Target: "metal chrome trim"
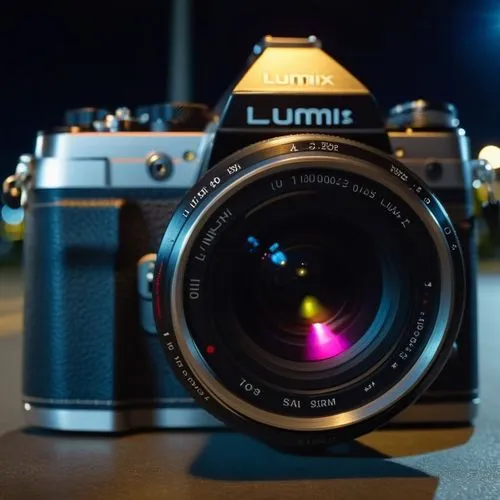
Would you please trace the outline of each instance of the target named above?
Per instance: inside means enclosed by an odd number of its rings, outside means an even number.
[[[171,283],[171,313],[172,323],[180,351],[193,374],[202,382],[210,396],[221,405],[246,417],[263,424],[287,430],[302,431],[321,431],[344,427],[367,419],[387,409],[409,392],[430,367],[446,337],[447,329],[452,316],[455,280],[451,255],[446,238],[432,215],[417,197],[408,197],[408,192],[400,182],[388,172],[356,158],[319,152],[314,154],[305,152],[294,154],[285,158],[268,158],[227,185],[196,215],[178,249],[174,248],[170,258],[176,258],[176,264]],[[190,334],[184,313],[182,290],[186,265],[194,241],[208,219],[223,203],[249,183],[267,175],[272,170],[280,171],[297,169],[304,166],[330,168],[336,163],[341,169],[373,179],[376,170],[375,181],[384,185],[405,200],[424,223],[437,248],[440,262],[442,284],[439,308],[432,335],[420,356],[407,374],[380,397],[359,408],[331,416],[310,418],[292,417],[275,414],[252,405],[235,395],[214,378],[206,362],[201,356]]]
[[[174,397],[139,399],[113,400],[99,399],[54,398],[46,398],[27,396],[23,396],[23,403],[38,405],[37,404],[60,406],[82,405],[91,406],[110,406],[115,407],[120,406],[125,407],[133,405],[153,405],[176,404],[194,404],[194,400],[190,397]]]
[[[438,132],[424,132],[420,131],[413,133],[393,131],[389,131],[388,135],[393,150],[402,152],[404,156],[397,156],[400,161],[427,184],[432,190],[460,189],[465,191],[470,189],[472,183],[471,170],[466,164],[470,159],[469,141],[467,136],[457,135],[454,131]],[[442,175],[437,179],[430,177],[427,172],[427,165],[432,162],[439,162],[443,167]]]
[[[52,430],[82,432],[121,432],[133,430],[157,428],[174,429],[209,428],[223,427],[222,423],[200,408],[159,408],[155,409],[143,408],[122,410],[110,409],[67,409],[25,406],[25,417],[28,425]]]
[[[72,409],[44,408],[32,406],[24,411],[28,425],[62,431],[85,432],[121,432],[139,429],[215,429],[225,427],[222,423],[200,408],[176,408],[115,410],[107,409]],[[478,413],[479,399],[466,403],[415,404],[405,410],[391,421],[388,425],[395,424],[426,424],[447,423],[454,424],[474,422]]]
[[[139,306],[140,323],[144,331],[152,335],[156,336],[157,334],[154,318],[152,302],[152,294],[151,290],[153,279],[154,266],[157,258],[156,254],[151,253],[143,256],[139,261],[137,267],[137,282]]]
[[[205,148],[206,139],[204,132],[188,133],[63,133],[42,135],[38,137],[35,152],[35,165],[32,187],[37,190],[56,189],[188,189],[198,180],[201,168],[200,158]],[[165,179],[157,180],[150,175],[148,160],[152,153],[161,154],[169,158],[173,164],[172,174]],[[192,160],[186,159],[186,153],[195,153]]]

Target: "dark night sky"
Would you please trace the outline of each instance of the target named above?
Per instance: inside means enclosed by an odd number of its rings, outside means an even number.
[[[284,1],[262,0],[208,1],[194,0],[193,33],[194,98],[212,104],[242,66],[254,42],[265,34],[304,36],[315,33],[323,42],[324,48],[343,63],[374,92],[383,107],[411,98],[421,97],[454,102],[458,106],[462,120],[476,147],[492,141],[500,142],[500,0],[422,0],[416,1],[330,0]],[[133,106],[166,100],[170,1],[148,0],[126,2],[89,0],[84,2],[67,2],[65,7],[53,7],[49,1],[32,11],[24,2],[20,7],[0,7],[0,97],[3,113],[0,134],[0,174],[12,170],[18,154],[31,151],[36,130],[59,124],[65,108],[95,104],[106,107]]]

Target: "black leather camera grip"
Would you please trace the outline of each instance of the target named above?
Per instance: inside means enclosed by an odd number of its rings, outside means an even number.
[[[36,403],[60,406],[78,406],[112,405],[154,400],[157,405],[166,397],[185,396],[184,392],[170,372],[157,338],[144,332],[140,327],[137,276],[137,263],[144,254],[155,253],[164,231],[178,200],[144,200],[131,202],[120,199],[64,199],[50,202],[31,203],[27,216],[27,231],[25,245],[25,274],[26,278],[24,358],[24,395]]]

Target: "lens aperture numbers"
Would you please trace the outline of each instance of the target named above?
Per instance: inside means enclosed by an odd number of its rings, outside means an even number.
[[[291,178],[293,185],[304,184],[322,184],[340,187],[341,188],[348,188],[350,184],[349,180],[341,176],[337,176],[326,173],[304,173],[299,175],[291,175],[290,179]]]
[[[297,188],[318,187],[322,189],[342,189],[353,193],[360,197],[372,200],[386,213],[397,220],[401,228],[405,229],[412,223],[412,217],[409,212],[396,202],[392,193],[387,193],[383,194],[380,190],[376,189],[373,184],[363,183],[363,179],[356,176],[349,176],[346,172],[335,174],[330,171],[323,171],[319,169],[305,169],[301,172],[291,172],[286,175],[282,175],[276,176],[269,180],[269,186],[274,193],[279,192],[290,192]]]

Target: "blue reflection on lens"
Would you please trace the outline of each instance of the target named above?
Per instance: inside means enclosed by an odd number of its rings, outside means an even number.
[[[277,251],[277,252],[270,254],[270,258],[273,263],[277,265],[282,266],[286,265],[287,261],[287,258],[285,254],[281,251]]]
[[[270,252],[274,253],[275,252],[279,249],[279,244],[276,242],[272,244],[269,248]]]
[[[284,252],[279,249],[279,243],[275,242],[270,246],[268,247],[268,251],[263,250],[262,256],[262,260],[267,258],[274,264],[278,266],[285,266],[287,262],[287,257]],[[246,241],[248,245],[248,250],[251,254],[257,252],[261,245],[258,239],[253,236],[248,236]]]
[[[282,266],[286,265],[287,261],[287,258],[284,252],[279,249],[279,243],[275,242],[269,247],[269,251],[270,251],[269,257],[271,261],[272,262],[277,265]]]
[[[249,251],[251,252],[255,252],[256,250],[260,245],[259,241],[254,237],[253,236],[249,236],[247,239],[247,243],[248,243],[250,247]]]

